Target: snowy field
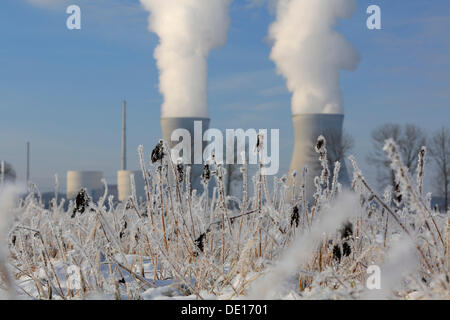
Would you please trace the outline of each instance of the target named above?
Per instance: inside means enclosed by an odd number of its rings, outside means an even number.
[[[430,207],[431,195],[422,189],[423,161],[419,161],[416,172],[409,174],[403,165],[393,142],[387,141],[385,150],[396,176],[397,187],[378,196],[367,183],[354,160],[351,190],[344,190],[334,177],[338,175],[339,165],[328,168],[325,143],[317,151],[322,163],[322,176],[315,178],[316,193],[311,201],[305,198],[305,185],[290,185],[290,176],[276,179],[258,174],[249,178],[246,166],[242,166],[241,197],[225,196],[224,168],[213,164],[203,175],[204,185],[215,184],[213,197],[189,191],[189,169],[174,165],[166,152],[154,153],[152,161],[141,151],[141,164],[146,183],[146,196],[143,200],[132,196],[128,202],[116,204],[107,193],[96,203],[82,193],[66,207],[63,199],[54,199],[49,209],[45,209],[37,188],[33,187],[26,198],[19,198],[20,190],[13,186],[3,186],[0,195],[0,271],[1,275],[0,294],[2,298],[27,299],[430,299],[450,299],[449,246],[449,216]]]

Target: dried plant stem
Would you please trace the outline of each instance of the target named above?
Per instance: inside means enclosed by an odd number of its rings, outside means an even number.
[[[145,188],[147,200],[146,205],[147,203],[147,207],[148,215],[151,220],[152,227],[154,227],[154,223],[152,205],[151,191],[147,171],[144,160],[143,151],[143,147],[141,144],[138,148],[138,150],[140,161],[141,169],[143,176],[145,184]]]
[[[371,194],[377,201],[394,219],[408,236],[415,242],[413,238],[408,230],[399,219],[395,213],[389,208],[379,196],[375,194],[375,193],[370,187],[362,176],[359,175],[359,179]],[[433,269],[430,264],[427,257],[426,256],[421,248],[416,244],[415,243],[416,248],[419,252],[423,259],[423,260],[427,267],[430,272],[433,272]]]
[[[165,211],[164,200],[162,171],[163,169],[162,162],[161,164],[158,168],[159,177],[160,181],[159,185],[160,189],[160,211],[162,227],[163,234],[164,240],[164,246],[167,253],[168,251],[168,245],[166,232],[165,221],[164,215],[165,217]]]

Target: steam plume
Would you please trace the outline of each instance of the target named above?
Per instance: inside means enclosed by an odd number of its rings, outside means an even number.
[[[343,113],[341,91],[339,83],[339,69],[352,70],[356,69],[360,58],[359,54],[345,38],[333,29],[339,19],[350,18],[356,8],[357,0],[276,0],[276,21],[270,26],[269,37],[273,44],[271,58],[277,66],[278,72],[286,78],[288,89],[293,93],[292,102],[292,111],[294,115],[306,113],[330,113],[339,114]]]
[[[160,43],[154,53],[160,73],[160,90],[164,97],[164,102],[162,108],[162,117],[208,117],[207,90],[207,60],[210,50],[225,44],[229,22],[228,8],[232,0],[140,0],[143,6],[150,12],[149,23],[149,30],[156,33],[160,39]]]

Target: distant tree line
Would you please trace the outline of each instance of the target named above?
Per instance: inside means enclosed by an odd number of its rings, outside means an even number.
[[[389,164],[391,164],[384,151],[383,148],[387,139],[393,139],[399,147],[403,162],[410,174],[414,175],[418,166],[419,157],[419,153],[422,153],[424,157],[430,159],[433,173],[433,180],[434,194],[442,200],[440,204],[440,209],[444,211],[449,210],[450,177],[450,128],[443,127],[433,132],[429,137],[419,126],[412,124],[399,125],[401,124],[386,123],[374,129],[371,134],[373,149],[367,158],[368,163],[377,169],[377,182],[380,189],[391,185],[394,191],[396,187],[395,175]],[[347,157],[354,147],[354,140],[350,134],[345,131],[342,135],[335,131],[324,132],[327,142],[328,155],[330,169],[336,161],[342,161]]]
[[[387,139],[391,138],[396,142],[400,150],[403,162],[411,174],[414,174],[417,167],[419,156],[423,146],[426,146],[425,153],[431,158],[433,167],[433,182],[436,194],[442,198],[442,209],[449,210],[450,165],[450,129],[445,127],[438,130],[429,137],[421,128],[416,125],[410,124],[403,125],[389,123],[378,127],[372,131],[372,136],[373,150],[367,158],[369,164],[374,165],[378,170],[377,182],[382,186],[391,185],[395,190],[396,184],[394,173],[390,167],[390,163],[383,151],[383,147]]]
[[[0,183],[5,182],[14,182],[16,178],[16,173],[12,166],[7,162],[3,161],[0,160]]]

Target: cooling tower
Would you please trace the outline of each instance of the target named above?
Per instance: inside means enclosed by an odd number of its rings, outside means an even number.
[[[90,196],[94,198],[100,196],[103,190],[104,186],[102,182],[103,176],[103,172],[91,171],[67,171],[67,199],[74,199],[82,188],[85,188]]]
[[[131,175],[135,174],[134,175],[136,194],[137,199],[145,196],[144,189],[144,180],[141,171],[120,170],[117,173],[118,200],[123,201],[127,200],[132,194],[131,183]]]
[[[180,143],[182,139],[178,141],[172,141],[171,137],[174,130],[179,129],[185,129],[190,133],[191,139],[190,143],[191,147],[191,163],[193,163],[191,167],[191,186],[192,190],[196,189],[199,193],[204,190],[201,184],[201,177],[203,170],[203,151],[206,145],[203,141],[203,134],[209,127],[210,119],[198,117],[184,117],[182,118],[161,118],[161,123],[163,139],[168,142],[171,148]],[[202,125],[201,132],[194,133],[194,121],[201,121]],[[199,140],[196,146],[194,142],[196,136]],[[202,159],[199,164],[195,159]],[[180,154],[180,157],[186,155]]]
[[[297,184],[300,185],[303,168],[306,164],[308,168],[308,173],[306,179],[306,198],[310,200],[315,192],[314,179],[316,176],[320,176],[322,169],[319,160],[319,156],[315,149],[317,139],[321,134],[326,138],[328,153],[330,153],[332,146],[329,146],[329,141],[341,141],[342,137],[344,115],[340,114],[303,114],[293,116],[293,120],[295,135],[294,150],[290,167],[290,173],[294,170],[297,172]],[[339,177],[339,181],[344,187],[350,185],[349,178],[344,159],[340,159],[341,167]],[[330,168],[330,175],[332,175],[334,164]]]

